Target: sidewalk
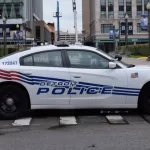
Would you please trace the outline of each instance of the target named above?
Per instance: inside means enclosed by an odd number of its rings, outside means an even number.
[[[149,57],[139,57],[141,58],[137,58],[140,59],[147,59]]]
[[[147,61],[147,58],[145,57],[138,59],[140,58],[130,58],[124,57],[123,56],[122,61],[130,64],[141,65],[150,65],[150,61]]]

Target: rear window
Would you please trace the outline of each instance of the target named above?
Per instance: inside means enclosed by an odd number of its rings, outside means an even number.
[[[30,55],[29,55],[25,57],[21,58],[21,65],[24,66],[36,66],[51,67],[62,67],[63,65],[62,57],[60,49],[59,51],[50,51],[37,53]]]

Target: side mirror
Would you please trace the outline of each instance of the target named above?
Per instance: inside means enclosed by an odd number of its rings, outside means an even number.
[[[122,56],[118,54],[115,55],[115,60],[116,58],[119,62],[120,61],[122,60]]]
[[[112,62],[109,62],[109,69],[113,69],[116,68],[117,64],[116,66],[116,63]]]

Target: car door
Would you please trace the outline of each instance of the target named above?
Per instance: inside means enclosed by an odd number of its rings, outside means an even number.
[[[67,48],[66,52],[66,56],[68,57],[69,70],[71,75],[71,80],[76,82],[76,85],[73,87],[71,93],[70,91],[71,97],[70,105],[77,105],[77,107],[89,107],[87,108],[94,107],[121,107],[125,105],[126,94],[123,92],[124,88],[127,88],[127,76],[125,70],[118,66],[116,69],[109,69],[109,60],[101,55],[100,53],[86,50],[68,50]]]
[[[69,103],[70,97],[67,93],[64,87],[65,83],[70,81],[70,76],[68,68],[64,66],[62,55],[62,52],[59,50],[56,50],[52,51],[48,51],[35,53],[31,55],[23,57],[21,61],[22,61],[22,66],[21,64],[20,70],[22,74],[22,80],[24,84],[27,88],[30,94],[31,100],[32,105],[57,105],[61,104],[68,105]]]

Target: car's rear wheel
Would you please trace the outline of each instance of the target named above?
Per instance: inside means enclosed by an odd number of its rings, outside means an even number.
[[[150,114],[150,86],[148,83],[142,90],[139,97],[139,102],[138,106],[140,113]]]
[[[28,109],[28,105],[27,101],[28,99],[26,98],[28,98],[25,92],[26,91],[24,91],[19,87],[12,85],[7,85],[9,86],[5,86],[0,89],[0,116],[5,119],[14,119],[21,116],[26,109]]]

